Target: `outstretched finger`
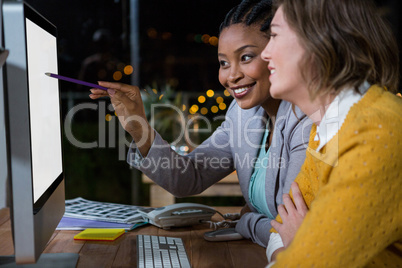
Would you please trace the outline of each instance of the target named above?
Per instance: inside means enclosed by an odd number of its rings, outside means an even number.
[[[92,88],[93,89],[90,89],[91,94],[88,96],[92,99],[95,99],[103,97],[109,96],[107,92],[104,90]]]
[[[297,183],[295,182],[294,181],[291,185],[292,192],[295,205],[298,212],[304,216],[308,211],[308,208],[305,202],[301,192]]]
[[[114,82],[111,82],[99,81],[98,84],[109,89],[111,89],[125,93],[126,93],[135,94],[133,95],[139,94],[139,89],[138,87],[126,84]]]

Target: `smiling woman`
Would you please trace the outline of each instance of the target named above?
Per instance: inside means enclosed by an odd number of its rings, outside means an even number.
[[[269,40],[268,36],[260,31],[260,27],[256,25],[251,26],[247,26],[243,24],[235,24],[230,27],[224,28],[220,35],[220,41],[218,49],[218,58],[220,66],[219,73],[219,81],[236,100],[239,106],[244,109],[248,109],[260,105],[264,108],[271,117],[275,115],[280,101],[272,98],[270,92],[269,71],[267,67],[267,63],[263,61],[260,55],[262,50]]]
[[[273,97],[290,101],[291,100],[295,100],[302,101],[301,88],[302,84],[298,83],[303,79],[302,73],[298,64],[303,58],[304,60],[305,51],[296,35],[287,34],[290,32],[289,25],[285,23],[284,17],[281,12],[277,13],[276,20],[271,23],[271,36],[269,44],[262,54],[263,58],[268,62],[268,67],[271,73],[269,79],[272,83],[271,88],[271,93]],[[271,54],[275,54],[275,60],[271,60]],[[306,80],[309,80],[307,76]]]
[[[398,267],[402,262],[402,223],[400,219],[402,203],[399,186],[402,179],[401,145],[402,133],[394,130],[402,128],[402,99],[394,95],[398,81],[398,52],[395,40],[388,26],[378,13],[372,1],[366,0],[276,0],[274,16],[271,27],[272,37],[262,55],[274,72],[270,77],[272,95],[284,98],[299,106],[314,123],[310,135],[309,147],[301,171],[295,180],[300,188],[295,184],[291,187],[294,204],[288,195],[284,195],[284,204],[278,208],[279,216],[271,223],[274,228],[267,252],[268,259],[277,259],[273,267],[299,266],[312,267]]]
[[[261,53],[268,41],[267,30],[269,26],[271,13],[271,0],[244,0],[228,13],[220,28],[221,33],[218,48],[218,59],[220,64],[219,81],[235,99],[230,105],[223,123],[209,138],[187,155],[179,155],[171,149],[169,144],[152,128],[143,116],[143,105],[138,86],[102,82],[101,85],[109,88],[108,93],[93,88],[91,99],[109,95],[122,124],[133,138],[127,161],[134,167],[140,170],[155,182],[177,197],[183,197],[200,193],[226,176],[236,170],[243,195],[247,204],[243,211],[247,211],[240,219],[236,226],[236,231],[262,246],[267,246],[270,233],[265,231],[271,227],[270,222],[277,214],[276,203],[282,203],[282,194],[288,192],[291,184],[299,170],[305,156],[305,145],[311,125],[306,116],[297,109],[295,115],[289,102],[273,99],[270,95],[269,71],[266,64],[261,58]],[[157,164],[169,160],[169,168]],[[140,119],[130,121],[130,117]]]

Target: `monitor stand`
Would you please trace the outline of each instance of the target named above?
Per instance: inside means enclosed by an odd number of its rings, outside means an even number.
[[[0,268],[14,268],[18,267],[27,268],[52,268],[56,267],[61,268],[75,268],[78,262],[79,254],[73,253],[48,253],[43,255],[42,253],[37,263],[33,264],[17,265],[15,262],[15,256],[0,256]]]

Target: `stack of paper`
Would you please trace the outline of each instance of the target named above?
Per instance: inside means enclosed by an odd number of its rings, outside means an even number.
[[[129,205],[125,205],[113,203],[107,203],[87,200],[79,197],[71,200],[66,200],[66,210],[64,216],[58,225],[57,230],[83,230],[89,228],[121,228],[127,230],[131,230],[147,223],[138,211],[151,211],[154,209]]]

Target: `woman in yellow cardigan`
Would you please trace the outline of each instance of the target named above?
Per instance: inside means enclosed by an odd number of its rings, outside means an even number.
[[[402,166],[402,99],[391,93],[397,91],[398,77],[398,48],[389,28],[377,13],[374,4],[367,0],[278,0],[273,3],[276,12],[271,24],[271,38],[262,55],[271,71],[271,96],[293,102],[314,122],[304,164],[292,187],[290,196],[284,194],[284,205],[278,208],[279,215],[272,225],[279,234],[271,235],[267,255],[272,267],[402,267],[402,200],[401,196]]]

